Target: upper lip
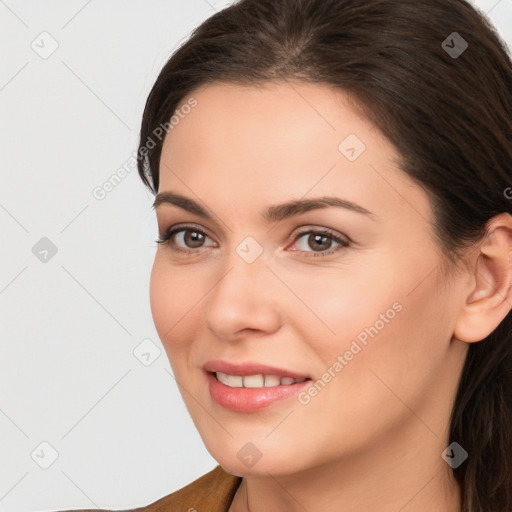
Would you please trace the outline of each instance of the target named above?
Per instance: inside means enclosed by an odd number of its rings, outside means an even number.
[[[281,377],[290,377],[295,379],[302,378],[309,378],[309,376],[285,369],[253,362],[234,363],[220,360],[207,361],[203,366],[203,369],[208,372],[221,372],[229,375],[238,376],[263,375],[273,375]]]

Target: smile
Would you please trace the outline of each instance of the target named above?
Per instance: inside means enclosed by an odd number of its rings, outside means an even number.
[[[272,387],[296,384],[308,379],[305,377],[295,379],[290,377],[281,377],[277,375],[265,375],[261,374],[244,376],[235,375],[231,375],[221,372],[214,372],[218,381],[227,386],[233,388],[257,388]]]
[[[268,407],[284,404],[302,391],[312,383],[312,379],[304,377],[294,378],[260,374],[243,376],[237,375],[231,375],[221,372],[205,372],[206,382],[212,400],[218,405],[225,409],[242,413],[256,412]]]

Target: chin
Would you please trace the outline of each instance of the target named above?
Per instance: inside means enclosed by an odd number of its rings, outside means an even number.
[[[223,454],[210,453],[222,468],[229,473],[237,477],[259,476],[268,477],[269,475],[287,475],[296,473],[306,469],[303,467],[298,467],[292,455],[278,454],[274,451],[270,454],[266,456],[264,454],[255,462],[251,464],[249,460],[246,464],[243,460],[243,455],[240,456],[235,452],[228,456],[225,450]],[[304,459],[300,463],[304,465]]]

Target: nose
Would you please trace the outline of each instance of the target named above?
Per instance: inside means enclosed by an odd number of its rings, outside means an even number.
[[[236,341],[247,335],[248,331],[259,335],[272,333],[278,330],[281,324],[281,318],[279,306],[279,282],[266,265],[263,255],[251,264],[247,262],[235,252],[230,259],[228,264],[224,267],[224,272],[205,299],[204,319],[207,328],[215,334],[219,339]]]

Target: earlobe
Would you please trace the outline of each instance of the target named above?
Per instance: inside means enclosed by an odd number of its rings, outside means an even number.
[[[454,330],[455,338],[468,343],[480,341],[485,338],[495,330],[512,308],[512,215],[505,213],[495,217],[489,222],[487,233],[477,247],[478,252],[471,270],[473,274],[472,287],[467,295],[456,322]]]

